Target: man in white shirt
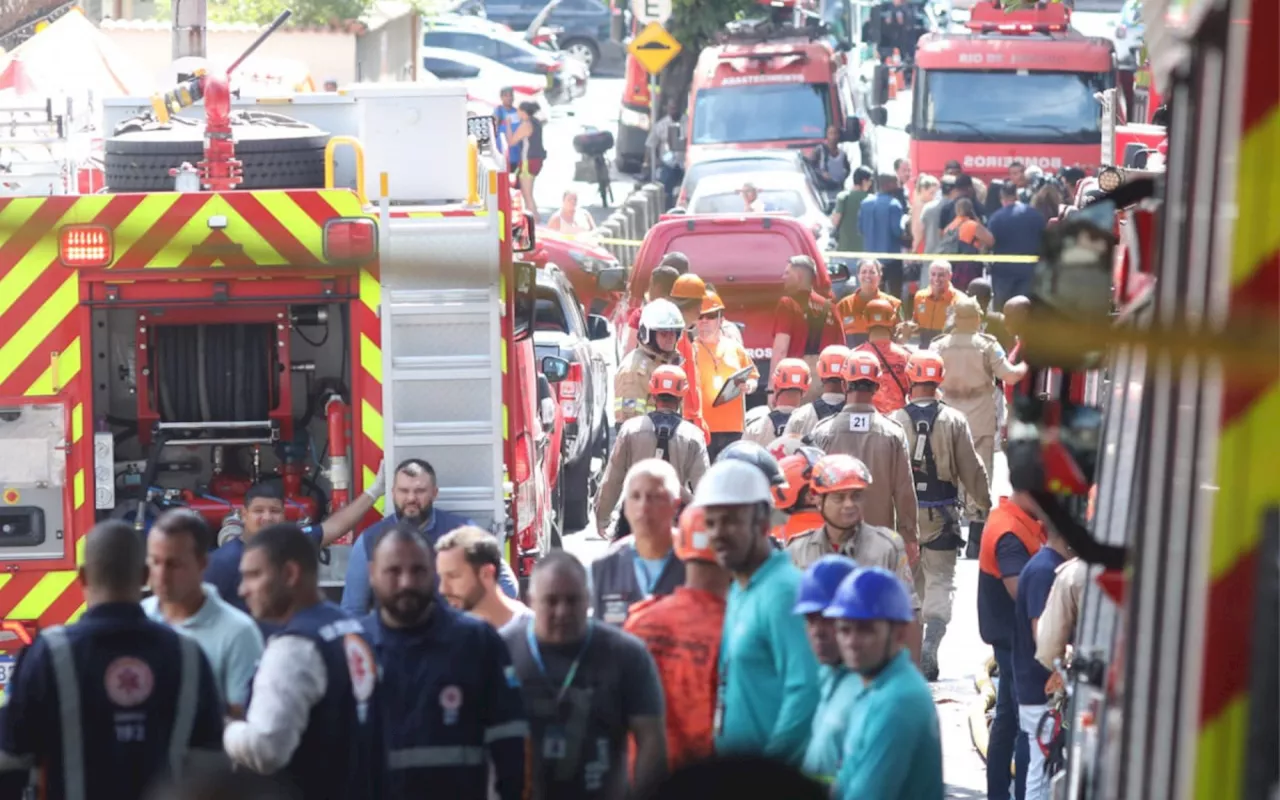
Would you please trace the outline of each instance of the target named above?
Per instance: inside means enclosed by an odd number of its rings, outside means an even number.
[[[532,611],[522,603],[506,596],[497,581],[503,564],[501,546],[492,534],[475,526],[464,526],[445,535],[435,544],[436,562],[440,592],[452,607],[470,613],[488,622],[501,633],[526,618],[532,616]]]
[[[204,518],[188,509],[175,509],[164,514],[152,527],[147,538],[148,581],[153,595],[141,601],[146,616],[193,638],[200,646],[210,663],[219,692],[232,718],[242,717],[253,673],[263,650],[263,637],[253,619],[222,599],[214,585],[201,583],[213,536]]]

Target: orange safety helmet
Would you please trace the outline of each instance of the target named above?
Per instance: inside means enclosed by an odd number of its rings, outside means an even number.
[[[816,495],[824,495],[830,493],[866,489],[872,484],[872,477],[866,465],[860,460],[848,454],[824,455],[814,466],[810,483],[811,491]]]
[[[701,315],[724,311],[725,307],[723,301],[717,293],[709,291],[703,297],[700,312]]]
[[[830,345],[822,350],[817,363],[817,370],[819,379],[824,381],[829,380],[843,380],[843,373],[844,365],[851,352],[849,348],[843,345]]]
[[[679,561],[702,561],[717,562],[716,555],[710,544],[710,538],[706,531],[705,520],[705,510],[700,507],[687,507],[680,516],[678,527],[673,536],[674,552]]]
[[[863,311],[864,317],[869,327],[894,327],[898,321],[892,305],[889,301],[879,298],[867,302]]]
[[[786,480],[786,485],[771,487],[774,499],[774,507],[783,511],[787,511],[795,507],[799,501],[802,489],[808,486],[812,478],[815,466],[825,455],[819,448],[810,446],[801,446],[794,453],[779,460],[779,466]]]
[[[695,274],[684,274],[677,278],[673,285],[670,297],[674,300],[702,300],[706,295],[706,286],[704,281]]]
[[[846,360],[842,372],[842,377],[846,382],[863,381],[878,381],[882,372],[880,361],[878,357],[872,353],[864,350],[854,350]]]
[[[906,369],[910,384],[927,383],[941,384],[945,374],[945,363],[941,356],[936,352],[925,350],[920,350],[913,353],[908,359]]]
[[[688,388],[688,382],[686,374],[682,368],[672,365],[661,365],[650,375],[649,384],[649,394],[654,395],[668,395],[683,398]]]
[[[792,389],[807,391],[811,383],[811,374],[807,363],[798,358],[784,358],[779,363],[772,376],[770,387],[776,392]]]

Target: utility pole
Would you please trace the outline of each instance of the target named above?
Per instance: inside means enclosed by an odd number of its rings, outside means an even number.
[[[207,8],[206,0],[173,0],[172,56],[175,61],[185,57],[206,57],[206,30]]]

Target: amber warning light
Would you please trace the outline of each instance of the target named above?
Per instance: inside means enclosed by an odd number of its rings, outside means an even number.
[[[111,231],[106,227],[95,225],[73,225],[62,228],[59,234],[59,259],[65,266],[73,268],[106,267],[113,261],[113,244]]]

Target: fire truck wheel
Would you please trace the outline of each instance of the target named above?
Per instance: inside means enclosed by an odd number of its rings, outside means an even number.
[[[324,184],[324,151],[330,135],[312,126],[238,125],[234,127],[236,157],[242,164],[243,181],[239,189],[257,189],[321,188]],[[108,138],[104,145],[105,177],[109,191],[116,192],[164,191],[174,189],[175,179],[169,172],[186,162],[193,166],[203,159],[203,126],[196,125],[182,128],[139,131]]]

